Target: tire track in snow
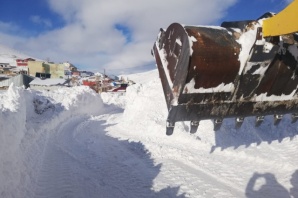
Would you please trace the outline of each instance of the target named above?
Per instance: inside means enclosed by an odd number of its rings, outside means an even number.
[[[163,188],[166,186],[163,186],[165,183],[177,186],[180,186],[182,192],[186,192],[186,197],[243,197],[243,192],[233,186],[233,183],[223,181],[216,176],[215,174],[211,174],[205,171],[203,171],[194,168],[177,160],[172,159],[168,159],[163,162],[163,167],[155,185],[159,188],[161,187]]]
[[[62,124],[58,130],[52,134],[48,142],[44,156],[43,165],[40,172],[37,190],[36,197],[96,197],[100,196],[103,197],[109,197],[112,191],[114,196],[123,197],[123,193],[115,188],[111,189],[111,186],[107,185],[103,180],[104,176],[103,174],[98,175],[102,166],[103,161],[100,157],[84,148],[84,145],[80,145],[74,138],[74,134],[83,128],[79,126],[88,118],[85,117],[79,117],[74,119],[70,119],[67,123]],[[86,129],[80,132],[86,133]],[[108,169],[104,171],[111,172]]]
[[[96,141],[90,140],[88,136],[85,136],[79,133],[80,137],[76,137],[77,140],[80,140],[82,145],[85,144],[91,155],[85,155],[84,162],[85,160],[87,166],[94,170],[92,174],[97,174],[99,177],[104,178],[105,185],[111,188],[110,192],[117,188],[122,194],[120,195],[110,195],[107,197],[154,197],[154,192],[150,190],[152,180],[148,179],[147,175],[150,174],[152,168],[150,165],[151,161],[145,157],[144,153],[138,153],[138,149],[134,149],[135,145],[137,147],[139,146],[126,142],[122,142],[107,136],[103,133],[99,133],[93,129],[98,129],[93,125],[98,125],[98,120],[96,121],[87,121],[88,124],[82,124],[85,125],[89,125],[89,129],[91,133],[96,134]],[[98,156],[95,152],[100,150],[101,163],[94,163],[99,160],[93,160],[93,156]],[[148,176],[152,179],[155,175],[153,176]],[[90,144],[91,141],[94,144]]]
[[[37,192],[35,192],[35,197],[75,197],[75,190],[78,185],[74,178],[74,174],[69,167],[69,163],[71,162],[71,158],[55,145],[50,141],[46,149],[42,167],[39,173],[39,177],[38,181]]]
[[[103,126],[104,121],[99,119],[93,120],[86,117],[76,117],[69,120],[58,127],[55,132],[51,133],[45,149],[43,163],[40,169],[35,194],[35,198],[58,197],[148,197],[155,197],[158,195],[151,189],[153,180],[160,170],[153,165],[149,157],[145,157],[144,149],[142,144],[135,144],[124,141],[119,141],[106,135],[104,131],[106,126]],[[175,191],[165,192],[158,194],[159,197],[172,197],[176,196]]]
[[[283,141],[288,141],[287,144],[281,144],[276,141],[272,142],[269,146],[266,142],[258,146],[252,145],[244,150],[242,146],[237,149],[228,148],[222,151],[218,150],[218,149],[212,153],[209,153],[209,146],[202,143],[198,144],[189,144],[185,145],[181,144],[175,144],[173,149],[173,144],[163,145],[161,150],[156,149],[159,146],[151,146],[149,150],[158,150],[159,152],[154,154],[158,157],[158,163],[163,163],[162,173],[166,171],[166,174],[176,174],[176,180],[166,180],[170,183],[181,186],[181,192],[187,192],[189,197],[201,197],[204,187],[201,188],[201,193],[196,193],[192,187],[193,186],[201,186],[194,184],[185,177],[183,172],[168,171],[176,168],[166,166],[171,160],[174,165],[176,164],[180,167],[179,163],[185,165],[184,171],[188,172],[188,166],[197,171],[192,171],[192,174],[198,176],[198,181],[204,175],[211,176],[210,180],[215,179],[212,183],[212,188],[216,187],[222,190],[218,196],[214,191],[214,197],[244,197],[247,185],[253,174],[257,172],[262,173],[270,172],[276,176],[278,182],[289,189],[289,179],[296,169],[295,163],[297,164],[294,156],[297,156],[297,145],[294,140],[291,143],[288,139]],[[159,145],[161,144],[153,139],[147,144],[154,145]],[[291,155],[284,155],[285,151]],[[207,176],[205,181],[209,181]],[[229,196],[229,189],[230,189],[231,195]],[[259,155],[255,155],[257,151]],[[172,154],[176,152],[176,156]],[[274,193],[274,188],[271,189]],[[228,192],[227,195],[223,192]]]
[[[40,169],[36,187],[35,196],[43,198],[46,197],[80,197],[80,191],[77,191],[79,184],[76,177],[76,172],[73,171],[73,167],[76,162],[71,155],[63,149],[63,142],[57,141],[59,135],[63,134],[63,130],[67,127],[71,130],[68,124],[62,124],[55,133],[54,131],[49,132],[49,138],[47,142],[46,147],[44,152],[42,165]],[[74,129],[77,125],[76,124],[72,126]]]

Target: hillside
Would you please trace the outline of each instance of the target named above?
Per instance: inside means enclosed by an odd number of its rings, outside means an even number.
[[[16,62],[15,60],[19,58],[21,59],[30,58],[34,58],[31,56],[27,55],[23,53],[8,47],[1,45],[0,46],[0,63],[8,63],[13,66],[16,66]]]

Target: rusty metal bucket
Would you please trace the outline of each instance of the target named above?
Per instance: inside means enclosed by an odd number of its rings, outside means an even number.
[[[163,88],[164,94],[168,109],[167,130],[168,136],[173,133],[175,122],[182,121],[191,121],[191,133],[196,131],[200,120],[209,119],[214,119],[215,130],[220,128],[223,118],[236,117],[236,127],[241,126],[245,117],[250,116],[256,116],[256,126],[260,124],[264,115],[282,115],[288,113],[293,113],[293,118],[297,117],[298,110],[297,87],[298,83],[297,70],[298,51],[296,39],[293,43],[287,43],[278,37],[263,38],[259,21],[241,21],[239,22],[225,22],[220,26],[186,26],[176,23],[171,24],[166,30],[161,29],[152,51],[155,58]],[[275,116],[278,122],[282,116]],[[295,34],[290,38],[296,38]]]

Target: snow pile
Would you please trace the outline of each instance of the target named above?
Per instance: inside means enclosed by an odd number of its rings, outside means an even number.
[[[150,83],[153,80],[157,79],[158,74],[158,70],[154,68],[154,70],[141,73],[126,75],[122,75],[118,78],[123,79],[128,81],[131,80],[136,83],[138,84],[133,86],[128,86],[127,93],[121,93],[105,92],[101,93],[101,96],[105,104],[114,105],[124,109],[127,103],[133,104],[133,101],[136,96],[137,98],[137,93],[140,91],[142,84]],[[147,88],[150,89],[152,87],[148,86]],[[146,88],[142,88],[145,89],[147,89]]]
[[[77,113],[81,113],[90,114],[97,113],[102,110],[103,106],[103,103],[101,98],[91,89],[87,86],[78,86],[76,87],[59,89],[51,92],[43,92],[43,95],[50,98],[53,102],[57,106],[61,105],[64,109],[74,114]]]
[[[239,60],[241,64],[240,67],[238,74],[241,75],[241,73],[242,73],[246,63],[249,57],[250,53],[250,51],[252,47],[255,42],[257,33],[257,28],[261,26],[261,24],[256,23],[254,27],[254,28],[248,30],[247,32],[243,33],[237,41],[241,44],[241,51],[239,55]]]
[[[124,109],[126,104],[126,98],[125,93],[111,92],[104,92],[100,94],[102,99],[105,104],[114,105]]]
[[[198,140],[202,138],[204,142],[207,142],[207,148],[211,148],[215,144],[214,137],[213,125],[210,120],[202,121],[198,131],[209,131],[212,133],[203,133],[199,132],[192,135],[189,134],[189,122],[177,122],[174,131],[174,135],[170,136],[166,136],[166,121],[168,112],[160,80],[157,75],[156,77],[147,83],[143,84],[137,84],[128,87],[126,94],[126,106],[122,115],[119,121],[117,121],[116,130],[112,127],[111,131],[117,131],[117,133],[110,133],[110,135],[123,139],[128,139],[129,141],[140,142],[144,143],[146,147],[151,153],[152,156],[165,158],[170,157],[178,158],[188,160],[190,154],[186,152],[180,152],[190,145],[194,145],[198,144]],[[160,153],[162,148],[163,154]]]
[[[152,131],[152,127],[164,127],[167,114],[167,109],[161,85],[159,79],[156,79],[145,84],[136,84],[127,88],[126,97],[126,107],[123,114],[123,118],[124,120],[122,124],[126,127],[132,128],[136,130],[142,130],[146,129],[145,133]]]
[[[66,80],[64,79],[52,79],[50,78],[46,79],[34,78],[34,80],[30,82],[30,85],[46,86],[61,85],[65,84]]]
[[[0,165],[0,193],[1,197],[32,197],[33,189],[32,189],[36,182],[37,169],[40,165],[42,159],[43,151],[47,141],[49,134],[55,133],[55,129],[70,117],[82,115],[98,115],[104,111],[102,99],[94,91],[87,87],[83,87],[66,88],[51,92],[39,92],[17,88],[11,85],[9,90],[0,95],[0,156],[1,160]]]
[[[4,111],[8,111],[15,112],[18,110],[20,101],[20,94],[17,90],[17,88],[12,85],[14,84],[11,84],[7,92],[4,92],[4,93],[0,101],[0,110]]]
[[[21,143],[23,138],[25,134],[26,116],[26,104],[22,99],[25,95],[20,91],[15,88],[16,87],[11,86],[8,91],[0,96],[0,127],[1,131],[0,136],[0,160],[1,158],[0,167],[0,187],[1,197],[9,197],[7,193],[13,193],[16,187],[20,184],[22,177],[22,172],[24,172],[20,170],[20,164],[22,164],[22,150]],[[17,123],[15,124],[8,124],[10,123]]]
[[[159,73],[158,75],[158,70],[156,69],[153,70],[141,73],[126,75],[124,75],[120,76],[120,80],[122,78],[125,80],[131,80],[135,82],[136,83],[140,83],[142,84],[147,83],[157,78],[155,77],[158,77]]]

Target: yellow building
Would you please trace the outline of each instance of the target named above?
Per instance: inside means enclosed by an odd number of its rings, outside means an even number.
[[[46,62],[40,61],[28,61],[28,72],[30,76],[34,76],[35,77],[40,75],[41,74],[50,74],[50,78],[64,78],[64,64],[58,64]]]

